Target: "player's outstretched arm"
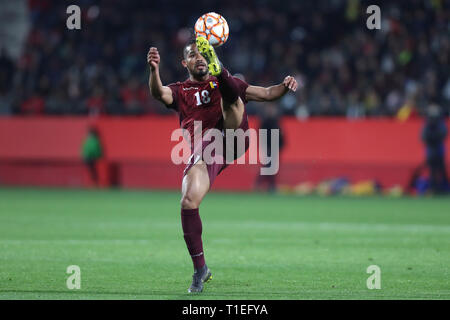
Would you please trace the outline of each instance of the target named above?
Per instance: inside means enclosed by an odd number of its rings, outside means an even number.
[[[169,87],[163,86],[162,82],[160,78],[159,69],[160,57],[157,48],[151,47],[148,53],[147,57],[147,61],[150,67],[149,86],[151,94],[154,98],[162,102],[167,105],[171,105],[173,102],[172,90]]]
[[[279,99],[289,91],[295,92],[297,88],[297,82],[293,76],[287,76],[280,84],[268,87],[264,87],[254,86],[250,85],[246,90],[246,99],[249,101],[271,101]]]

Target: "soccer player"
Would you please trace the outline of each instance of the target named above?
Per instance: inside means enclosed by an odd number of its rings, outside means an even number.
[[[287,75],[281,84],[268,87],[253,86],[231,75],[219,60],[212,45],[205,38],[199,37],[187,44],[183,51],[183,58],[181,62],[188,72],[189,78],[183,82],[179,82],[163,86],[159,71],[160,56],[156,47],[151,47],[146,58],[150,68],[149,85],[152,96],[170,108],[178,112],[181,127],[188,130],[192,141],[194,141],[194,121],[202,121],[202,135],[209,129],[215,128],[220,130],[231,129],[237,129],[248,130],[248,118],[243,105],[249,101],[272,101],[281,97],[290,90],[295,92],[297,88],[297,81],[292,77]],[[225,159],[221,163],[209,163],[192,156],[184,171],[182,182],[181,213],[181,220],[184,238],[194,266],[193,280],[188,292],[202,292],[204,283],[212,279],[212,274],[205,262],[202,239],[202,223],[199,214],[199,207],[204,197],[212,185],[216,177],[227,165]],[[203,150],[209,143],[203,142],[201,146],[202,150],[195,150],[191,143],[192,154]],[[250,142],[245,138],[245,152],[248,148]],[[235,154],[234,159],[241,155]]]

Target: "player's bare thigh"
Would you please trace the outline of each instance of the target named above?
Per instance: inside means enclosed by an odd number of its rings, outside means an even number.
[[[221,104],[224,121],[224,125],[225,129],[238,129],[241,124],[243,118],[244,110],[244,104],[240,97],[238,97],[238,99],[235,103],[226,105],[224,101],[222,100],[221,99]]]
[[[208,191],[210,187],[209,175],[207,170],[206,165],[202,160],[199,160],[186,174],[183,179],[182,184],[182,190],[181,207],[184,209],[194,209],[198,208],[202,200]]]

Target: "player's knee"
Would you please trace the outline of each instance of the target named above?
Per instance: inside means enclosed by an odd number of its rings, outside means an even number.
[[[195,209],[199,207],[200,203],[194,199],[194,197],[189,196],[191,195],[183,195],[180,202],[182,209]]]

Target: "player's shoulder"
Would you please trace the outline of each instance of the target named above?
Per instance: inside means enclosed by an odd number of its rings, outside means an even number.
[[[184,82],[176,81],[178,82],[174,82],[167,85],[169,88],[173,88],[180,87],[183,83]]]
[[[189,78],[183,81],[178,81],[170,84],[167,86],[174,89],[190,87],[195,86],[199,84],[200,83],[196,82],[191,81]]]
[[[245,90],[250,86],[246,81],[243,75],[239,74],[234,74],[233,77],[235,81],[241,90]]]

